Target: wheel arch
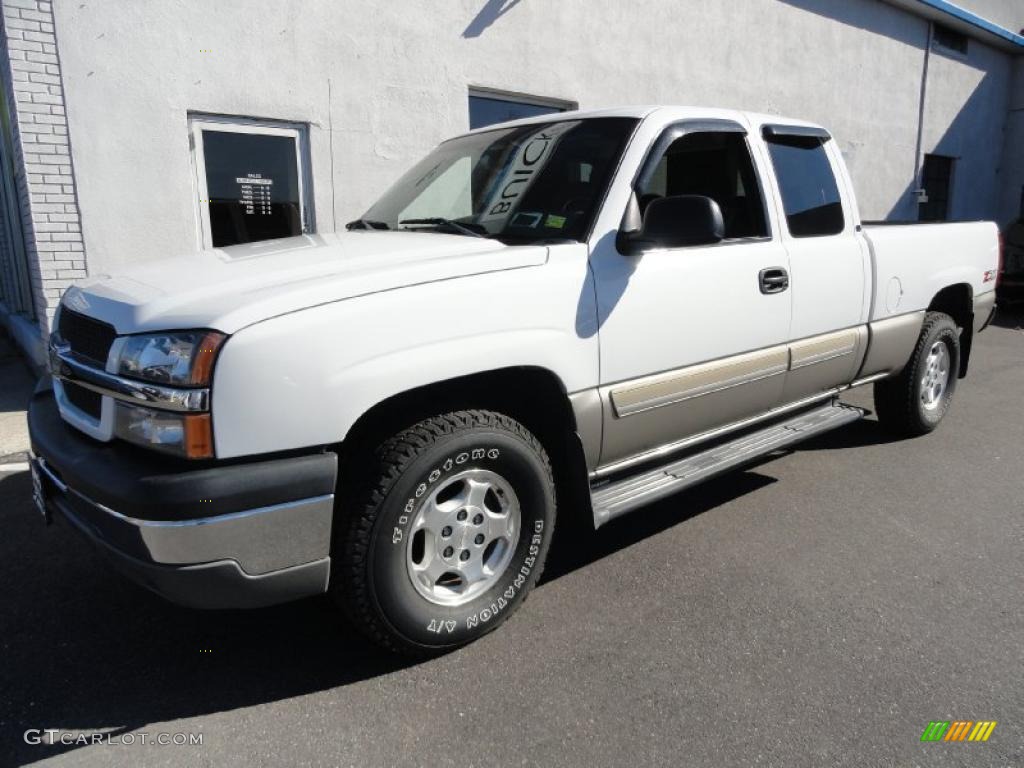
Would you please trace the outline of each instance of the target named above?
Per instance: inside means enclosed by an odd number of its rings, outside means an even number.
[[[451,411],[471,409],[493,410],[514,418],[536,436],[547,452],[552,464],[560,516],[580,514],[592,523],[587,463],[574,412],[564,384],[559,376],[549,369],[537,366],[516,366],[490,370],[430,383],[391,395],[374,404],[359,416],[348,431],[341,445],[341,463],[339,475],[342,479],[358,469],[361,456],[377,442],[423,419]]]
[[[960,339],[960,356],[958,374],[958,378],[964,378],[967,373],[973,337],[974,322],[973,313],[973,290],[971,285],[963,282],[947,286],[938,292],[932,299],[927,308],[928,312],[941,312],[950,316],[961,330]]]

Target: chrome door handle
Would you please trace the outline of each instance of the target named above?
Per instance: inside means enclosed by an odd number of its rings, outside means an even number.
[[[789,288],[789,276],[787,270],[781,267],[772,267],[763,269],[759,273],[759,287],[762,294],[771,294],[783,292]]]

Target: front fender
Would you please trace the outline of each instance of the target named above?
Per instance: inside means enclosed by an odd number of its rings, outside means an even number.
[[[216,364],[213,387],[213,418],[216,455],[225,458],[340,442],[360,416],[385,399],[415,388],[469,374],[515,366],[541,367],[554,372],[570,392],[594,386],[598,375],[597,337],[578,335],[578,314],[593,311],[591,293],[585,289],[586,257],[582,245],[576,258],[551,259],[546,265],[435,282],[318,306],[253,325],[229,338]]]

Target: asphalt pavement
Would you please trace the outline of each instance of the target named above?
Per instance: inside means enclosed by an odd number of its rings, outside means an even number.
[[[446,766],[1020,766],[1024,765],[1024,414],[1024,320],[1006,316],[976,342],[970,378],[960,383],[951,412],[937,433],[911,441],[892,441],[880,432],[873,417],[616,521],[597,532],[562,524],[545,578],[520,611],[495,634],[443,658],[412,664],[376,651],[346,629],[326,599],[249,612],[196,612],[173,606],[118,577],[65,523],[46,528],[31,506],[29,474],[15,469],[0,474],[0,764],[63,766],[255,766],[259,765]],[[986,743],[920,742],[925,727],[934,720],[995,720],[998,724]],[[50,728],[69,735],[109,734],[110,744],[29,744],[37,730]],[[160,733],[202,737],[202,745],[151,744]],[[870,407],[870,390],[848,399]]]

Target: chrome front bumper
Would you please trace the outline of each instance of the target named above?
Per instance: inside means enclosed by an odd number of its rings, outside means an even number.
[[[88,440],[59,420],[51,392],[36,392],[29,410],[33,473],[44,512],[65,519],[92,542],[120,570],[135,581],[179,604],[204,608],[246,608],[274,604],[324,592],[328,584],[337,456],[327,452],[239,463],[211,464],[198,468],[150,456],[138,449]]]

